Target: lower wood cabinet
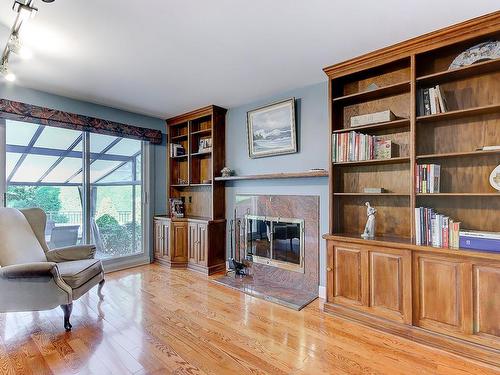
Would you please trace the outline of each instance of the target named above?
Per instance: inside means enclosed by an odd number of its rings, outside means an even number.
[[[188,224],[189,228],[188,238],[189,248],[189,256],[188,260],[189,264],[194,265],[200,265],[205,267],[207,266],[208,248],[208,225],[205,223],[201,223],[191,222]]]
[[[225,270],[225,220],[214,221],[186,218],[180,219],[173,219],[162,217],[156,217],[154,221],[154,245],[154,256],[156,261],[174,268],[189,268],[209,275],[218,272]]]
[[[371,244],[367,241],[344,241],[336,240],[327,240],[327,300],[324,306],[325,311],[352,319],[376,328],[402,335],[410,339],[500,366],[500,257],[486,254],[474,256],[472,252],[429,250],[417,250],[415,246],[407,248],[392,248],[379,243]]]
[[[332,245],[328,250],[334,253],[330,258],[333,265],[328,268],[333,271],[332,302],[342,305],[355,307],[362,311],[400,322],[411,324],[412,313],[411,308],[411,252],[387,248],[380,248],[337,246]]]

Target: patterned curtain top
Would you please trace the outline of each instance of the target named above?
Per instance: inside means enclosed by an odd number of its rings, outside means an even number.
[[[142,140],[147,141],[153,144],[161,144],[162,140],[162,133],[158,130],[139,127],[72,113],[46,108],[5,99],[0,99],[0,117],[13,120],[35,123],[37,124],[90,132],[101,134]]]

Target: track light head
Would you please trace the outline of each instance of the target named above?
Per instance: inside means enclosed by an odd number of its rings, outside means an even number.
[[[10,82],[11,82],[15,81],[16,77],[13,73],[9,71],[7,62],[4,61],[0,66],[0,73],[4,78],[6,80]]]

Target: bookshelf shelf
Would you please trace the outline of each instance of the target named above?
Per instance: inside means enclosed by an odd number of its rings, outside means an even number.
[[[172,136],[171,139],[171,141],[176,141],[186,139],[188,138],[188,135],[187,134],[183,134],[183,135]]]
[[[333,103],[337,104],[340,103],[346,105],[357,103],[365,101],[369,101],[390,96],[401,94],[410,91],[410,81],[406,81],[397,83],[381,87],[377,89],[369,91],[365,91],[333,98]]]
[[[416,193],[416,196],[437,197],[489,197],[500,197],[500,193]]]
[[[210,151],[206,152],[204,152],[190,153],[191,157],[198,157],[211,156],[212,154],[212,152]]]
[[[410,119],[399,119],[397,120],[380,123],[361,126],[353,127],[342,129],[334,130],[333,133],[343,133],[352,131],[369,130],[367,131],[377,130],[394,129],[405,128],[410,126]]]
[[[425,159],[448,158],[465,157],[469,156],[472,157],[477,157],[498,154],[500,154],[500,150],[490,150],[482,151],[484,150],[479,150],[477,151],[459,152],[447,153],[433,154],[417,155],[416,158],[418,160]]]
[[[394,158],[384,159],[363,160],[357,161],[335,162],[334,165],[343,166],[365,165],[389,164],[405,163],[410,161],[410,157],[392,157]]]
[[[171,159],[175,161],[176,160],[180,160],[187,159],[188,157],[187,153],[186,155],[174,156],[171,157]]]
[[[202,129],[204,130],[200,130],[191,132],[191,135],[210,135],[212,131],[211,129]]]
[[[495,104],[493,105],[488,105],[456,110],[431,115],[419,116],[416,119],[418,123],[424,123],[438,121],[451,120],[463,118],[467,117],[478,116],[488,114],[496,113],[500,112],[500,104]]]
[[[425,76],[417,77],[416,81],[420,85],[443,83],[455,80],[459,80],[465,78],[471,77],[475,75],[478,75],[490,73],[500,70],[500,59],[494,59],[496,60],[487,61],[478,63],[468,66],[451,70],[444,71],[426,75]]]

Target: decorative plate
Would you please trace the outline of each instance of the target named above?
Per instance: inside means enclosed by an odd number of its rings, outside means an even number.
[[[494,168],[490,175],[489,180],[490,183],[492,187],[499,191],[500,191],[500,165],[499,165],[495,168]]]
[[[447,70],[463,67],[479,62],[488,60],[492,60],[500,57],[500,41],[489,41],[478,44],[468,49],[457,56],[453,61]]]

